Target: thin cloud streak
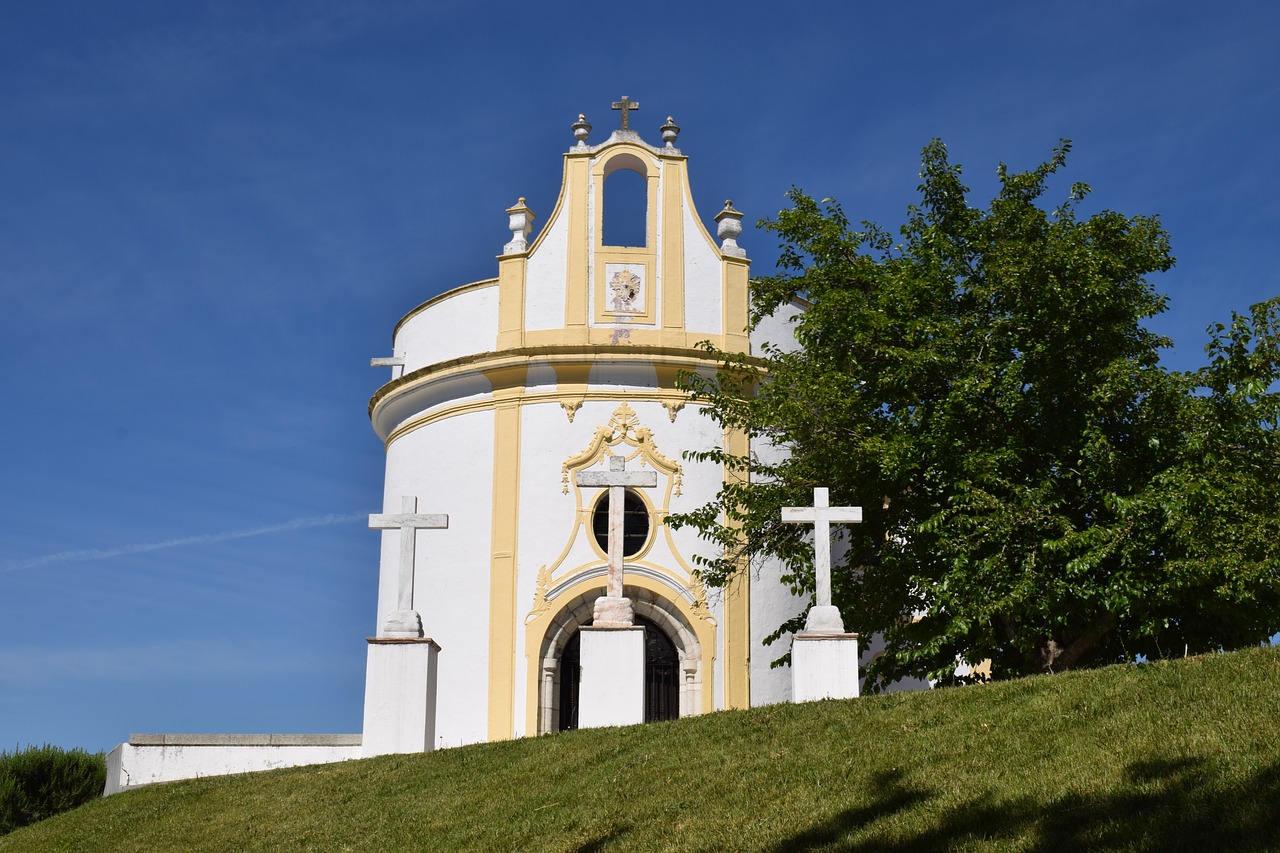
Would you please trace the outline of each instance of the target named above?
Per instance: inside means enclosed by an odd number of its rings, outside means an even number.
[[[338,524],[367,518],[367,513],[349,513],[297,518],[281,524],[217,533],[178,538],[157,542],[128,545],[110,549],[89,549],[61,552],[0,565],[0,571],[6,572],[30,569],[59,563],[92,561],[179,547],[207,544]]]

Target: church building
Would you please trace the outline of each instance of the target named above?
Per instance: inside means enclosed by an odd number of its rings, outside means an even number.
[[[695,345],[706,340],[727,351],[757,352],[763,336],[789,341],[791,331],[782,320],[747,335],[749,261],[737,242],[742,215],[728,203],[715,215],[716,238],[693,206],[687,158],[676,145],[679,128],[667,117],[657,146],[630,128],[637,105],[623,97],[620,128],[595,145],[583,116],[572,127],[576,141],[563,156],[563,187],[545,223],[531,241],[535,215],[522,197],[508,211],[511,236],[499,255],[497,277],[451,289],[412,310],[395,326],[391,378],[369,403],[372,426],[387,448],[384,513],[400,513],[407,497],[425,512],[448,514],[448,529],[418,531],[410,625],[398,622],[403,532],[384,533],[378,604],[379,637],[427,636],[439,644],[436,746],[533,735],[576,727],[579,629],[593,619],[593,602],[606,593],[608,489],[579,486],[579,472],[607,469],[610,456],[622,457],[627,471],[656,471],[657,486],[625,490],[623,592],[646,631],[645,720],[658,720],[789,700],[789,672],[769,666],[786,648],[764,647],[761,639],[803,608],[765,567],[726,590],[707,590],[693,573],[694,557],[711,547],[691,530],[673,530],[664,523],[668,513],[691,511],[713,499],[726,474],[720,465],[693,461],[684,454],[724,444],[745,451],[746,437],[720,429],[675,387],[680,371],[713,371],[716,363]],[[619,240],[614,223],[630,216],[644,225]],[[626,179],[644,188],[628,199],[613,190]],[[638,206],[643,210],[611,211],[610,203]]]
[[[687,158],[676,145],[680,128],[668,116],[657,145],[630,128],[639,105],[625,97],[616,104],[621,126],[595,144],[584,116],[571,126],[573,142],[563,155],[561,192],[534,238],[535,213],[522,197],[506,211],[511,234],[497,259],[497,277],[450,289],[409,311],[393,329],[393,354],[372,361],[392,374],[368,403],[372,427],[387,449],[383,509],[369,520],[382,537],[375,636],[369,637],[363,733],[342,735],[134,735],[109,754],[107,793],[156,782],[523,737],[578,727],[586,641],[595,629],[638,626],[635,668],[617,668],[609,656],[598,658],[623,693],[636,696],[635,721],[661,720],[792,700],[791,672],[770,665],[788,646],[766,646],[762,639],[808,605],[780,583],[778,565],[754,565],[727,589],[707,589],[694,573],[695,557],[716,554],[693,530],[672,530],[665,518],[711,502],[728,472],[686,454],[719,446],[747,452],[746,436],[720,428],[676,387],[681,371],[714,372],[717,363],[696,345],[707,340],[726,351],[758,353],[765,340],[786,348],[794,341],[785,311],[747,334],[749,261],[738,243],[742,215],[727,201],[708,226],[693,206]]]

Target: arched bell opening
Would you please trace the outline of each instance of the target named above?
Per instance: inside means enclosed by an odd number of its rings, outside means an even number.
[[[648,243],[647,229],[648,213],[648,188],[645,174],[629,168],[622,168],[614,171],[605,178],[603,192],[602,229],[602,244],[608,246],[633,247],[646,247]]]
[[[645,722],[676,718],[698,713],[702,703],[702,652],[692,628],[670,602],[649,590],[627,586],[623,592],[632,602],[638,624],[646,628],[645,705]],[[548,733],[576,727],[577,691],[580,678],[579,628],[591,624],[594,600],[605,591],[597,588],[578,596],[559,612],[545,635],[539,691],[538,733]]]

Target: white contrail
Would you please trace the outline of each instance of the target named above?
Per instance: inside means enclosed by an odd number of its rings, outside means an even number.
[[[57,563],[91,561],[191,545],[197,545],[258,536],[307,528],[325,526],[368,518],[368,513],[352,514],[333,514],[299,518],[280,524],[240,530],[178,538],[157,542],[127,545],[109,549],[89,549],[61,552],[0,565],[0,571],[24,570]]]

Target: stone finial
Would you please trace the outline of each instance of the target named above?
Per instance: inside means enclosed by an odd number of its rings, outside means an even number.
[[[505,244],[503,254],[514,254],[527,251],[528,247],[527,239],[532,229],[532,224],[536,216],[525,204],[526,198],[520,197],[515,205],[505,211],[509,216],[509,227],[512,233],[512,240]]]
[[[592,125],[585,119],[585,115],[580,113],[576,122],[572,125],[572,129],[577,142],[577,148],[583,148],[587,147],[587,141]]]
[[[746,251],[737,245],[736,239],[741,234],[742,228],[741,221],[743,214],[733,208],[731,200],[726,200],[724,208],[715,217],[718,227],[717,235],[722,241],[721,249],[723,254],[734,257],[746,257]]]
[[[680,131],[680,127],[674,123],[673,116],[668,116],[665,123],[660,129],[661,134],[667,148],[674,148],[674,144]]]

